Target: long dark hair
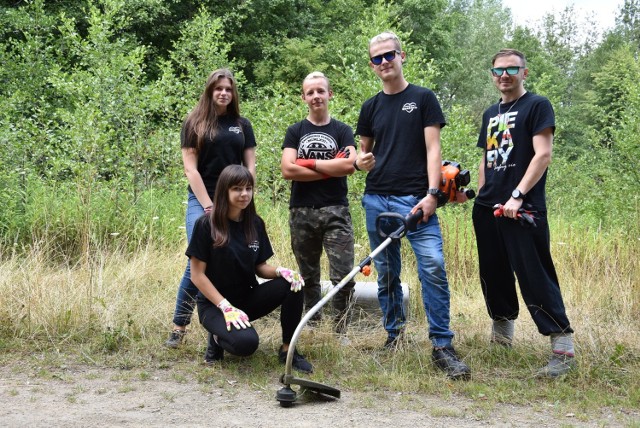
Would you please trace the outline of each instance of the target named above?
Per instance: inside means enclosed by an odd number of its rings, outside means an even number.
[[[215,192],[213,204],[213,208],[209,216],[211,227],[211,234],[214,247],[225,247],[229,242],[229,221],[228,217],[229,207],[229,190],[235,186],[245,186],[249,185],[254,187],[254,178],[250,171],[244,166],[232,164],[224,168],[218,179]],[[249,204],[244,210],[240,222],[244,230],[247,244],[251,243],[257,239],[257,232],[255,226],[255,219],[257,215],[255,207],[253,195]]]
[[[239,99],[236,80],[230,70],[224,68],[222,69],[214,70],[209,76],[206,83],[205,88],[197,104],[188,115],[185,121],[185,134],[183,142],[183,147],[195,147],[198,154],[205,138],[215,139],[219,117],[213,101],[213,90],[220,79],[229,79],[232,87],[232,98],[231,103],[227,106],[227,110],[226,114],[238,120],[240,116]],[[191,143],[195,140],[195,144]]]

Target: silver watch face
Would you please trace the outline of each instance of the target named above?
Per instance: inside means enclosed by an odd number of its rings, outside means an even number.
[[[522,193],[517,189],[515,190],[513,190],[512,195],[513,198],[516,199],[521,199],[522,197]]]

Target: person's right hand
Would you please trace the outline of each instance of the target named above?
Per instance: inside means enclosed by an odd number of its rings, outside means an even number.
[[[251,327],[248,316],[241,310],[235,307],[229,303],[227,299],[223,299],[217,306],[222,312],[224,316],[226,322],[227,330],[231,332],[231,324],[237,329],[246,329],[247,327]]]
[[[375,156],[370,152],[364,153],[360,152],[357,157],[356,161],[359,169],[363,171],[370,171],[375,165]]]

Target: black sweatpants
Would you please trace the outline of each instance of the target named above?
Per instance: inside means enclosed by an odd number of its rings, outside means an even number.
[[[518,318],[519,308],[515,282],[517,277],[523,299],[540,333],[544,335],[573,332],[566,314],[557,276],[550,252],[550,235],[546,214],[536,214],[536,227],[524,227],[516,220],[504,217],[494,218],[493,209],[475,204],[473,210],[473,223],[476,235],[481,285],[489,316],[495,320],[512,320]]]
[[[280,316],[283,343],[289,344],[297,326],[301,320],[303,308],[303,291],[295,292],[291,291],[291,284],[281,277],[260,284],[251,289],[251,293],[241,301],[229,301],[233,306],[244,311],[252,322],[272,312],[277,308],[281,307]],[[249,356],[257,350],[259,343],[259,337],[253,326],[245,329],[236,329],[232,324],[231,331],[227,330],[223,313],[211,302],[199,294],[197,305],[200,322],[206,330],[218,337],[218,343],[223,349],[231,354],[241,356]]]

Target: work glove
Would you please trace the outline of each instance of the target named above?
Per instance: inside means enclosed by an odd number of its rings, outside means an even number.
[[[235,307],[229,303],[227,299],[223,299],[217,306],[222,312],[224,316],[226,322],[227,330],[231,332],[231,324],[237,329],[246,329],[247,327],[251,327],[248,316],[241,310]]]
[[[298,158],[300,159],[296,159],[296,165],[297,165],[308,168],[312,170],[316,170],[316,160],[314,159],[308,159]]]
[[[300,158],[296,160],[295,164],[315,171],[316,169],[316,160],[314,159],[306,159]],[[331,178],[331,176],[327,174],[321,173],[322,174],[322,178],[325,179]]]
[[[350,152],[349,148],[342,147],[338,152],[335,157],[336,159],[339,158],[347,158],[350,156]]]
[[[288,281],[291,285],[291,291],[296,292],[300,291],[304,285],[304,281],[298,272],[292,270],[287,268],[281,267],[276,267],[276,273],[278,277],[281,277]]]
[[[537,212],[520,208],[517,213],[516,220],[519,221],[520,225],[527,228],[530,227],[537,227],[535,214]],[[495,217],[502,217],[504,214],[504,206],[500,204],[496,204],[493,208]]]

